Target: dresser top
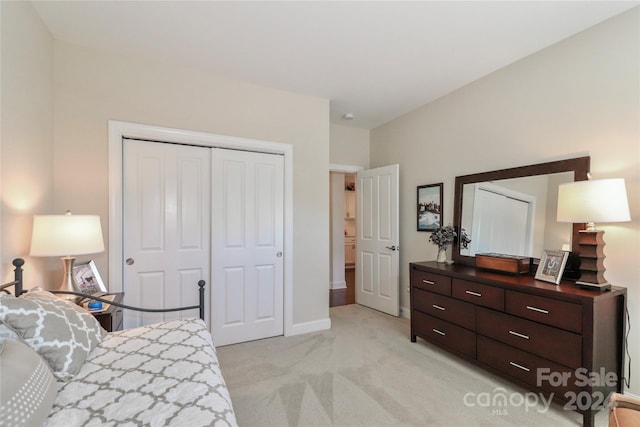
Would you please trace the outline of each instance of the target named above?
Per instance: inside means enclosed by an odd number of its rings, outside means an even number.
[[[488,271],[461,264],[452,264],[438,263],[434,261],[414,262],[409,265],[420,270],[466,280],[470,280],[501,287],[553,298],[553,296],[582,302],[589,301],[596,302],[600,299],[607,299],[622,294],[626,294],[626,288],[613,286],[611,290],[603,292],[589,290],[576,287],[575,282],[563,280],[559,285],[543,281],[537,280],[532,275],[511,275]]]

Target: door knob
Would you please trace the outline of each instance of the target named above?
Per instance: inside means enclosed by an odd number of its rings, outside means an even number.
[[[279,250],[276,254],[276,255],[278,258],[282,257],[283,253],[280,251]]]
[[[129,259],[125,259],[127,260],[125,261],[127,265],[133,265],[135,262],[133,258],[127,258]]]
[[[386,248],[391,250],[394,251],[395,251],[400,248],[398,248],[395,245],[391,246],[386,246]]]

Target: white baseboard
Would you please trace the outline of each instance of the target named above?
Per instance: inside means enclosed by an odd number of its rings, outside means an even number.
[[[291,336],[326,330],[331,329],[331,320],[332,319],[328,318],[318,320],[293,324],[289,330],[285,334],[285,336]]]
[[[410,319],[410,309],[406,307],[401,307],[400,310],[400,317],[407,318],[405,319]]]
[[[345,289],[347,288],[346,281],[339,281],[337,282],[331,282],[330,285],[330,289],[334,290],[339,289]]]

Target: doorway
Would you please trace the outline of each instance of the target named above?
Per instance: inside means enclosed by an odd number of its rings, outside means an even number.
[[[347,231],[344,220],[347,215],[345,193],[352,191],[356,202],[353,210],[354,214],[355,244],[354,270],[355,282],[355,302],[397,317],[400,313],[399,304],[399,165],[395,164],[366,170],[360,167],[352,167],[340,165],[330,165],[331,257],[330,294],[340,295],[334,290],[344,288],[347,294],[344,244]],[[344,177],[345,173],[355,174],[355,182],[352,189]]]
[[[356,208],[356,173],[331,172],[331,219],[332,251],[332,275],[330,288],[329,303],[330,307],[354,304],[355,300],[356,240],[357,219]]]

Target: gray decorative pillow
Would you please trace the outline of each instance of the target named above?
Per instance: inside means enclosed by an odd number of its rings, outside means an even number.
[[[21,340],[21,337],[14,331],[9,327],[0,321],[0,343],[6,339]]]
[[[47,364],[33,349],[18,341],[8,339],[0,343],[0,402],[0,412],[3,426],[10,427],[22,426],[27,427],[36,426],[41,427],[44,423],[53,406],[57,391],[56,382]]]
[[[25,343],[34,349],[48,362],[55,376],[61,380],[68,380],[79,371],[87,356],[99,343],[106,333],[92,314],[71,302],[57,297],[49,292],[38,290],[32,290],[19,298],[5,295],[0,297],[0,320],[12,329],[20,334]]]

